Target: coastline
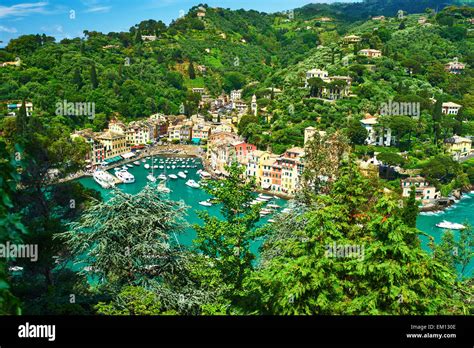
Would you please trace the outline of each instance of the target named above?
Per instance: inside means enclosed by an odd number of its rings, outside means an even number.
[[[470,195],[474,194],[474,186],[471,186],[469,190],[460,191],[458,195],[447,198],[443,200],[447,203],[443,205],[435,204],[428,205],[420,208],[420,215],[435,215],[443,212],[451,208],[456,206],[462,199],[466,197],[466,195]]]
[[[109,166],[105,169],[109,170],[129,164],[147,157],[154,156],[168,157],[185,158],[202,158],[202,149],[200,146],[192,145],[173,145],[158,145],[152,148],[144,150],[134,157],[129,159],[125,159],[119,163],[116,163]],[[55,180],[52,184],[56,184],[63,183],[83,178],[92,176],[92,171],[84,171],[82,170],[71,175],[65,178],[59,180]]]

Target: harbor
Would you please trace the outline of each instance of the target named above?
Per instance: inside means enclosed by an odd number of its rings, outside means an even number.
[[[206,180],[213,180],[210,174],[205,171],[201,159],[194,157],[154,156],[146,154],[141,159],[137,157],[129,161],[131,167],[123,163],[106,170],[110,175],[114,175],[115,169],[127,167],[127,171],[134,176],[135,182],[127,184],[119,182],[115,187],[124,192],[135,195],[151,182],[148,178],[151,174],[157,179],[156,183],[162,183],[161,190],[166,187],[170,199],[177,201],[182,200],[188,207],[186,218],[188,227],[178,237],[179,242],[189,247],[196,236],[193,226],[202,222],[198,215],[198,211],[206,211],[213,216],[223,218],[220,212],[220,205],[212,203],[213,197],[204,191],[202,183]],[[260,194],[256,192],[254,202],[262,203],[260,226],[267,223],[271,223],[277,214],[287,209],[287,201],[278,197],[271,195]],[[77,180],[84,186],[100,192],[104,200],[108,200],[114,190],[101,187],[92,176],[83,176]],[[252,251],[256,253],[263,240],[261,239],[252,245]],[[181,171],[185,176],[178,176]],[[139,161],[139,166],[133,163]],[[144,168],[147,164],[149,169]]]

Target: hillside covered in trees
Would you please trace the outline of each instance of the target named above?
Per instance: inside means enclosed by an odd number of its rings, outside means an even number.
[[[144,20],[126,32],[103,33],[85,30],[84,37],[59,41],[42,34],[25,35],[11,41],[0,52],[0,62],[21,62],[0,67],[0,153],[0,188],[2,192],[0,238],[40,244],[39,263],[17,262],[25,269],[22,275],[8,276],[7,263],[0,262],[0,313],[142,315],[287,314],[390,314],[395,315],[472,314],[472,277],[457,274],[457,267],[470,263],[472,231],[468,228],[459,242],[448,236],[432,255],[421,249],[415,224],[418,211],[414,196],[399,203],[400,180],[387,175],[374,181],[361,175],[355,161],[368,159],[376,153],[386,166],[419,171],[444,193],[466,189],[474,185],[474,162],[459,163],[444,151],[444,141],[454,135],[474,135],[474,9],[456,1],[367,0],[356,4],[310,5],[291,11],[273,14],[196,5],[186,15],[167,25],[157,19]],[[260,215],[256,209],[242,209],[252,202],[253,182],[241,183],[241,169],[234,165],[225,184],[211,184],[205,188],[222,207],[223,220],[202,212],[202,226],[193,226],[198,235],[191,248],[182,248],[173,241],[184,228],[185,207],[148,188],[136,195],[115,192],[111,200],[104,203],[98,193],[73,181],[50,186],[49,175],[52,168],[63,178],[80,170],[87,146],[69,137],[73,131],[88,128],[101,132],[113,117],[130,122],[158,113],[190,116],[199,113],[209,117],[208,106],[200,106],[201,96],[192,90],[203,87],[212,98],[241,88],[245,103],[257,96],[258,114],[245,114],[236,127],[246,141],[278,155],[295,146],[303,146],[305,128],[313,127],[326,133],[324,141],[311,141],[307,147],[308,164],[302,193],[292,202],[294,213],[283,215],[264,228],[255,228]],[[359,123],[368,115],[380,114],[380,106],[391,101],[420,103],[418,118],[401,115],[380,118],[380,128],[390,128],[395,140],[393,146],[366,145],[367,132]],[[364,261],[324,258],[324,244],[368,244]],[[59,116],[55,104],[62,101],[95,103],[95,118]],[[90,287],[85,275],[65,267],[66,262],[88,259],[100,280]],[[8,117],[7,102],[31,101],[35,108],[30,118],[23,105],[16,117]],[[313,185],[327,175],[328,168],[337,172],[337,179],[322,188]],[[308,71],[322,69],[339,82],[308,77]],[[458,114],[442,114],[443,101],[462,105]],[[265,236],[258,261],[249,246],[260,237]],[[451,61],[465,64],[463,73],[452,73],[445,68]],[[376,59],[360,54],[363,50],[376,50],[380,55]],[[458,255],[451,255],[453,244],[465,249]],[[133,245],[132,255],[123,256],[128,245]],[[327,90],[336,91],[337,98],[327,98]],[[77,294],[77,302],[69,302],[70,293]]]

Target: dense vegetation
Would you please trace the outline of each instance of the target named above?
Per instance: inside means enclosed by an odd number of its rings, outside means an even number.
[[[421,249],[414,223],[418,210],[412,196],[401,205],[398,198],[399,178],[365,179],[356,168],[354,157],[367,158],[377,152],[384,164],[419,170],[445,193],[474,184],[473,161],[460,164],[444,152],[443,141],[454,134],[470,135],[474,134],[473,47],[471,25],[466,21],[474,15],[472,7],[447,7],[436,13],[440,1],[366,1],[362,4],[311,5],[294,11],[294,15],[207,8],[205,19],[196,19],[197,6],[168,26],[157,20],[142,21],[127,32],[115,33],[84,32],[85,38],[65,39],[58,43],[44,35],[26,35],[11,41],[0,53],[0,62],[21,59],[22,66],[0,68],[0,100],[33,101],[35,112],[30,118],[23,107],[16,118],[0,117],[0,151],[0,242],[20,240],[40,246],[38,263],[24,260],[0,260],[0,313],[55,314],[373,314],[472,314],[472,275],[455,272],[471,260],[473,239],[469,229],[457,240],[447,233],[440,246],[433,246],[434,258]],[[260,110],[258,116],[245,115],[238,130],[250,142],[278,153],[294,145],[302,146],[304,129],[310,125],[326,131],[332,143],[314,141],[310,146],[303,193],[294,201],[293,213],[280,216],[274,224],[257,230],[258,210],[243,211],[242,205],[249,202],[253,183],[241,183],[239,167],[232,166],[230,179],[223,184],[206,187],[222,205],[223,220],[202,213],[203,225],[195,227],[198,236],[193,247],[188,249],[175,245],[175,235],[184,227],[182,223],[185,208],[148,189],[133,197],[118,193],[105,204],[97,193],[73,182],[51,185],[51,172],[60,179],[82,167],[87,145],[68,136],[72,130],[87,127],[102,130],[113,115],[130,121],[153,113],[178,114],[183,104],[187,117],[197,112],[198,98],[191,91],[192,87],[206,87],[212,96],[242,87],[245,101],[256,93]],[[367,113],[377,114],[381,103],[391,100],[421,103],[421,115],[417,121],[407,116],[383,117],[380,125],[392,128],[398,142],[391,148],[363,146],[366,133],[358,121]],[[314,90],[303,88],[306,70],[323,67],[332,75],[347,75],[353,78],[352,97],[334,102],[322,101]],[[96,118],[56,116],[57,101],[96,102]],[[326,246],[334,244],[366,246],[363,260],[324,257]],[[445,72],[443,64],[456,58],[468,65],[461,76]],[[452,101],[464,106],[457,117],[441,115],[441,102]],[[385,57],[373,61],[353,54],[363,48],[381,49]],[[408,12],[403,20],[370,21],[369,15],[395,15],[399,8]],[[249,245],[260,236],[267,237],[257,261]],[[72,262],[87,263],[95,277],[91,280],[71,266]],[[363,40],[355,46],[342,43],[345,34],[358,34]],[[321,174],[337,176],[336,182],[318,183]],[[144,43],[140,35],[157,35],[157,41]],[[422,11],[431,26],[417,24]],[[23,266],[21,273],[8,273],[9,266]],[[335,20],[321,23],[320,16],[330,16]],[[197,65],[206,65],[207,73],[200,72]],[[136,214],[135,204],[139,204],[142,214]],[[7,114],[3,103],[0,115]]]

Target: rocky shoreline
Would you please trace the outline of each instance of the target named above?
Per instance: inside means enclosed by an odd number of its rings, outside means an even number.
[[[441,212],[459,202],[462,198],[464,194],[470,194],[474,193],[474,185],[469,188],[471,189],[463,190],[458,190],[454,192],[452,196],[445,198],[438,199],[436,203],[429,204],[424,206],[420,208],[420,213],[426,213],[430,212],[433,213],[437,212]]]

